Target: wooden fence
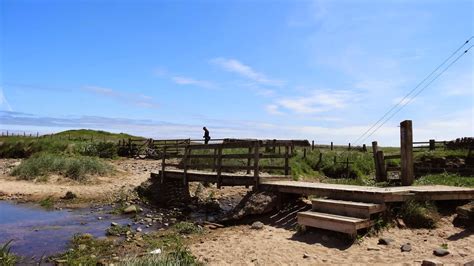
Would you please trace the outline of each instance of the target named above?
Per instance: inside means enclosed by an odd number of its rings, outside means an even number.
[[[166,167],[175,167],[183,169],[184,182],[187,182],[187,172],[191,169],[206,169],[217,174],[217,186],[221,188],[223,173],[230,171],[242,171],[249,175],[253,172],[254,181],[254,185],[258,186],[260,179],[260,171],[273,170],[282,170],[285,176],[290,174],[289,158],[291,157],[291,147],[302,144],[297,141],[285,140],[250,140],[246,141],[227,142],[208,144],[197,144],[191,143],[180,147],[184,150],[182,155],[168,152],[168,148],[173,146],[164,146],[162,160],[162,180],[164,177]],[[276,164],[262,164],[262,159],[282,159],[280,165]],[[233,165],[228,163],[228,159],[240,159],[246,161],[245,165]],[[181,158],[181,163],[171,163],[166,160],[174,158]],[[204,162],[192,159],[205,159]],[[285,149],[281,154],[281,148]]]

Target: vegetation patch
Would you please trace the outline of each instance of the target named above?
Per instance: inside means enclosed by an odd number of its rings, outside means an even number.
[[[11,251],[11,245],[12,239],[4,244],[0,244],[0,265],[10,266],[11,265],[15,265],[17,258]]]
[[[51,174],[57,174],[79,181],[85,180],[88,175],[105,175],[109,173],[113,170],[113,167],[96,157],[78,156],[69,156],[47,153],[38,153],[24,161],[12,171],[12,175],[25,180],[32,180],[41,177],[46,177]]]
[[[54,199],[52,197],[49,197],[45,198],[40,201],[39,202],[40,206],[47,209],[53,209],[54,205]]]
[[[440,174],[435,174],[422,176],[422,177],[416,180],[415,179],[414,185],[445,185],[449,186],[470,187],[474,187],[474,177],[459,176],[459,175],[451,173],[442,173]]]
[[[202,227],[200,227],[190,222],[178,222],[180,223],[176,223],[173,227],[176,232],[180,234],[186,234],[184,235],[191,234],[202,233]]]
[[[423,202],[413,200],[409,200],[404,202],[402,206],[399,214],[407,226],[415,228],[435,228],[437,224],[440,219],[440,216],[435,205],[432,203],[427,201]]]
[[[70,249],[65,253],[56,258],[53,259],[55,262],[60,263],[67,265],[97,265],[98,261],[104,259],[111,258],[114,251],[114,245],[112,241],[107,239],[95,239],[92,235],[88,234],[78,234],[73,237],[70,244]]]
[[[127,233],[128,232],[132,230],[127,226],[117,225],[111,225],[110,227],[106,229],[106,235],[111,236],[117,236],[126,235]]]
[[[127,258],[118,265],[124,266],[141,266],[156,265],[160,266],[181,265],[204,265],[197,261],[188,248],[183,246],[180,246],[171,252],[166,253],[162,255],[148,255],[139,257],[137,256]]]

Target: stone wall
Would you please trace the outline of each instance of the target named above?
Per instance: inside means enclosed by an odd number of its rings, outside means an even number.
[[[189,191],[189,186],[184,184],[182,180],[173,179],[165,178],[162,184],[160,178],[156,175],[152,174],[149,180],[145,182],[137,188],[137,191],[140,196],[145,198],[150,201],[150,203],[157,205],[168,206],[175,206],[182,205],[188,203],[191,199]]]

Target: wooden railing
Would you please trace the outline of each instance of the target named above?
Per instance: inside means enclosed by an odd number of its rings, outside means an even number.
[[[190,169],[206,169],[213,172],[217,175],[217,186],[221,187],[224,172],[245,171],[246,175],[253,174],[254,180],[253,184],[257,187],[260,182],[260,171],[281,170],[287,177],[290,173],[289,159],[291,156],[291,148],[298,144],[291,140],[245,140],[243,141],[229,142],[206,144],[195,144],[191,142],[190,144],[181,146],[183,150],[183,154],[172,154],[168,152],[169,146],[164,146],[162,160],[161,178],[164,179],[165,172],[166,168],[171,166],[183,169],[183,176],[184,182],[188,182],[187,176]],[[271,162],[275,164],[262,164],[262,159],[282,159],[280,165],[273,161]],[[171,163],[166,160],[173,158],[180,158],[182,163]],[[242,164],[235,164],[236,160],[242,160],[237,162]],[[230,164],[230,160],[233,160],[234,164]],[[280,152],[283,147],[284,153]]]

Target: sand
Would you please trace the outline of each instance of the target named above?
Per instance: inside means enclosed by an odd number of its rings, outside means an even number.
[[[261,230],[252,230],[249,225],[234,226],[215,230],[201,240],[191,245],[191,251],[199,260],[210,265],[304,265],[329,264],[396,264],[419,265],[425,259],[434,259],[444,263],[455,264],[463,264],[474,259],[474,236],[472,232],[452,226],[453,215],[442,219],[439,228],[433,230],[423,229],[410,229],[390,228],[373,237],[366,237],[354,244],[331,232],[323,230],[311,230],[300,236],[294,231],[279,227],[267,225]],[[451,254],[441,258],[433,255],[433,249],[438,248],[443,244],[447,244]],[[396,240],[391,244],[387,246],[377,244],[380,237],[387,237]],[[412,246],[412,252],[401,252],[400,246],[409,242]]]
[[[80,199],[94,201],[102,200],[110,198],[122,191],[132,189],[148,179],[151,171],[157,171],[159,164],[155,161],[128,159],[111,160],[108,162],[116,166],[117,172],[110,176],[100,177],[91,177],[90,181],[85,184],[77,182],[57,176],[50,176],[48,181],[44,182],[23,181],[9,175],[10,170],[21,161],[13,159],[0,159],[0,199],[4,199],[28,201],[34,201],[51,196],[56,198],[64,196],[67,191],[75,193]]]

